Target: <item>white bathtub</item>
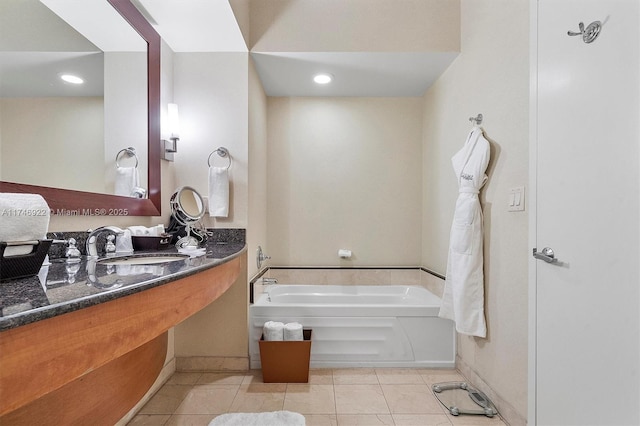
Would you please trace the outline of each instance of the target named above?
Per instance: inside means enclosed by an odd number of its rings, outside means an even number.
[[[401,367],[452,368],[455,364],[455,331],[453,322],[437,317],[441,299],[422,287],[397,285],[378,286],[300,285],[275,285],[265,286],[265,291],[250,307],[250,358],[251,368],[260,368],[259,341],[265,321],[297,322],[313,330],[311,357],[311,367]]]

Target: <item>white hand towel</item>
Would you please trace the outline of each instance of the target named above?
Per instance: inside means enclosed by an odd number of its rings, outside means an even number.
[[[124,196],[130,197],[133,196],[133,188],[139,186],[139,173],[137,167],[116,167],[115,188],[115,195]]]
[[[288,323],[284,325],[284,341],[303,341],[303,329],[301,324],[296,322],[291,322],[293,323]]]
[[[0,215],[2,222],[0,229],[0,241],[11,242],[32,241],[46,238],[50,217],[50,209],[47,203],[41,195],[37,194],[7,193],[0,193]],[[33,245],[19,245],[5,248],[4,256],[10,256],[21,255],[31,253],[33,249]]]
[[[280,322],[269,321],[264,324],[263,329],[263,335],[265,341],[284,341],[284,323]]]
[[[229,207],[229,177],[227,168],[221,167],[209,167],[209,217],[228,217]]]

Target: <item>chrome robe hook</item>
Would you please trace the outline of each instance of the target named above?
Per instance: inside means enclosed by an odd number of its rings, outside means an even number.
[[[588,44],[594,41],[598,36],[600,32],[602,25],[601,21],[594,21],[585,28],[583,22],[579,22],[579,32],[569,31],[566,33],[570,36],[575,36],[582,35],[583,41]]]

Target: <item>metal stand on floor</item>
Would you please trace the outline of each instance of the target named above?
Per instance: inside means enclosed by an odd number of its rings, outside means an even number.
[[[448,382],[444,383],[433,384],[432,389],[436,397],[449,411],[451,415],[456,416],[461,414],[484,415],[488,417],[492,417],[498,414],[496,408],[487,396],[478,390],[472,388],[465,382]]]

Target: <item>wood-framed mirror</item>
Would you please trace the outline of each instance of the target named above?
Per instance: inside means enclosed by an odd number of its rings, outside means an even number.
[[[147,44],[147,93],[148,181],[147,198],[142,199],[106,194],[0,181],[0,192],[37,193],[43,196],[51,209],[52,214],[63,215],[90,215],[133,216],[159,216],[161,212],[161,169],[160,112],[160,37],[136,7],[128,0],[105,0],[131,25]],[[53,164],[50,170],[45,170],[41,173],[60,173]]]

